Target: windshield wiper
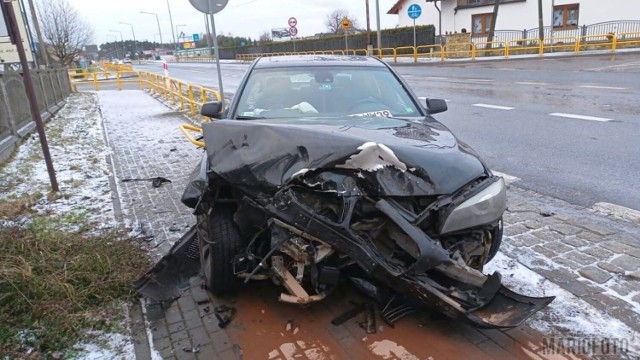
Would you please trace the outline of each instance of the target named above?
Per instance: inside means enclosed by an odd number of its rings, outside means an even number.
[[[266,117],[258,116],[240,115],[239,115],[235,117],[235,119],[240,120],[249,120],[262,119],[266,119]]]

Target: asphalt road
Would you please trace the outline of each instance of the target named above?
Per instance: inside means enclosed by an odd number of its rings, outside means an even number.
[[[515,185],[576,204],[589,207],[598,202],[607,202],[640,210],[640,53],[625,54],[499,61],[480,61],[473,63],[434,63],[415,65],[396,65],[396,69],[408,82],[418,96],[449,100],[449,111],[435,116],[460,138],[478,151],[492,169],[519,178]],[[217,77],[214,64],[181,64],[171,63],[170,75],[190,82],[217,87]],[[235,92],[248,65],[225,63],[222,67],[225,91]],[[136,65],[138,69],[162,72],[161,64]]]

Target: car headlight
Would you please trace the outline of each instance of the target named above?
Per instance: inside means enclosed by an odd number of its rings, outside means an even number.
[[[490,223],[499,219],[506,209],[506,187],[503,179],[500,178],[489,186],[465,201],[454,209],[445,220],[441,232],[442,234]]]

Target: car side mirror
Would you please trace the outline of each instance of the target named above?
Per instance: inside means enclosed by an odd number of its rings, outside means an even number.
[[[220,119],[222,116],[222,104],[221,102],[213,101],[214,102],[210,102],[204,103],[201,109],[201,115],[211,118]]]
[[[441,99],[428,99],[426,100],[427,112],[429,114],[434,114],[444,112],[448,110],[448,106],[445,100]]]

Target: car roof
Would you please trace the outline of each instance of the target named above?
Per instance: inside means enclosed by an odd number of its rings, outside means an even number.
[[[255,68],[273,68],[282,67],[305,66],[342,66],[375,67],[386,67],[383,63],[377,59],[372,57],[351,55],[321,55],[296,55],[276,56],[264,57],[260,58],[256,61]]]

